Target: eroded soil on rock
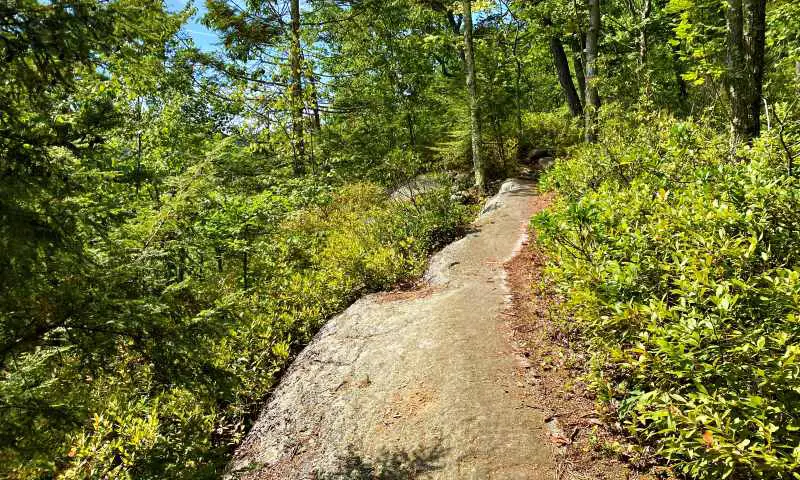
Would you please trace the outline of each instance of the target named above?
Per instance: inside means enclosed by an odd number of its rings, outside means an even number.
[[[550,441],[558,448],[550,478],[561,480],[655,480],[656,477],[631,468],[631,464],[646,467],[640,460],[631,456],[632,452],[626,450],[627,442],[618,425],[611,424],[608,416],[597,411],[595,398],[583,380],[588,372],[589,357],[564,312],[557,307],[562,301],[543,275],[546,259],[535,241],[524,245],[520,253],[505,265],[512,294],[512,308],[505,313],[517,355],[525,358],[525,381],[528,398],[526,406],[544,413]]]
[[[376,294],[365,297],[328,322],[287,371],[246,440],[237,451],[229,467],[228,478],[255,479],[393,478],[468,479],[549,479],[558,474],[558,445],[545,421],[557,406],[540,397],[531,407],[530,364],[514,341],[515,331],[508,315],[514,316],[504,264],[520,251],[531,214],[547,205],[548,198],[537,196],[532,182],[511,179],[487,204],[472,233],[444,249],[432,259],[422,288],[414,291]]]

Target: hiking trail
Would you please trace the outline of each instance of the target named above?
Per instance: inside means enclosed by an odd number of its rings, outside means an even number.
[[[422,288],[411,291],[368,294],[328,322],[290,366],[228,468],[227,479],[406,478],[454,479],[548,479],[556,453],[548,440],[544,411],[526,404],[525,372],[527,360],[515,351],[509,326],[504,318],[510,299],[503,266],[524,244],[529,217],[547,203],[537,195],[533,181],[508,179],[495,197],[489,200],[473,226],[475,230],[432,257]]]

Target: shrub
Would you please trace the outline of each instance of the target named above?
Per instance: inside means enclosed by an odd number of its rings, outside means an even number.
[[[524,151],[531,148],[548,148],[560,151],[580,141],[582,137],[581,126],[578,119],[572,118],[565,110],[555,112],[528,112],[523,117],[523,144],[519,147]]]
[[[737,152],[738,157],[730,160],[727,139],[699,125],[654,115],[605,120],[602,144],[573,148],[569,159],[558,163],[543,182],[560,193],[557,206],[533,219],[552,261],[547,271],[568,299],[564,306],[592,353],[592,383],[600,399],[635,438],[652,445],[683,474],[692,478],[800,478],[800,267],[800,182],[787,176],[769,137]]]
[[[242,439],[270,388],[292,357],[328,319],[365,292],[386,288],[420,274],[429,252],[459,235],[470,214],[467,207],[453,203],[447,187],[419,196],[414,203],[392,202],[381,187],[367,183],[348,185],[331,194],[304,193],[314,201],[292,201],[292,193],[266,193],[213,207],[203,230],[184,229],[183,217],[195,218],[217,199],[194,199],[182,203],[160,222],[157,232],[165,247],[185,231],[192,236],[183,242],[203,253],[211,239],[225,246],[226,257],[217,270],[212,248],[204,257],[208,267],[157,290],[136,291],[133,301],[119,303],[126,318],[142,315],[147,335],[113,337],[111,360],[98,368],[89,369],[71,349],[44,351],[20,359],[20,371],[2,372],[0,391],[9,402],[57,393],[64,399],[63,412],[29,419],[27,409],[6,409],[3,418],[11,423],[40,425],[24,444],[5,443],[0,450],[0,476],[7,478],[218,478],[232,448]],[[162,257],[153,255],[151,260],[127,262],[112,273],[122,285],[130,285],[153,269],[162,268]],[[22,379],[51,376],[47,362],[58,365],[58,373],[32,391]],[[250,286],[245,291],[241,281],[245,253]]]

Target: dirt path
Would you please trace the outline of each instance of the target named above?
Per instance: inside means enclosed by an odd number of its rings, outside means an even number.
[[[547,441],[543,412],[527,405],[523,378],[525,359],[516,355],[503,314],[510,300],[503,265],[521,247],[530,215],[543,204],[528,181],[506,181],[498,195],[488,202],[474,232],[444,249],[431,260],[425,288],[414,292],[376,294],[365,297],[327,323],[287,372],[259,419],[231,462],[229,478],[273,479],[334,478],[547,479],[554,463],[552,442]]]

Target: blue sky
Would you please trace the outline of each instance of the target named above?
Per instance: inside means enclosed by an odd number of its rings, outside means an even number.
[[[194,40],[195,44],[201,49],[207,51],[216,49],[219,42],[219,37],[214,33],[200,23],[200,18],[204,15],[205,11],[204,0],[197,0],[193,2],[190,0],[166,0],[167,9],[172,12],[176,12],[181,10],[189,4],[193,4],[197,11],[195,15],[184,25],[183,31]]]
[[[209,51],[218,50],[220,41],[218,36],[200,23],[200,20],[206,11],[205,4],[205,0],[165,0],[168,11],[175,12],[180,11],[191,3],[197,11],[188,22],[183,26],[183,31],[194,40],[196,46],[202,50]],[[477,19],[480,19],[484,12],[478,12],[473,16]],[[305,7],[305,2],[301,0],[301,8]]]

